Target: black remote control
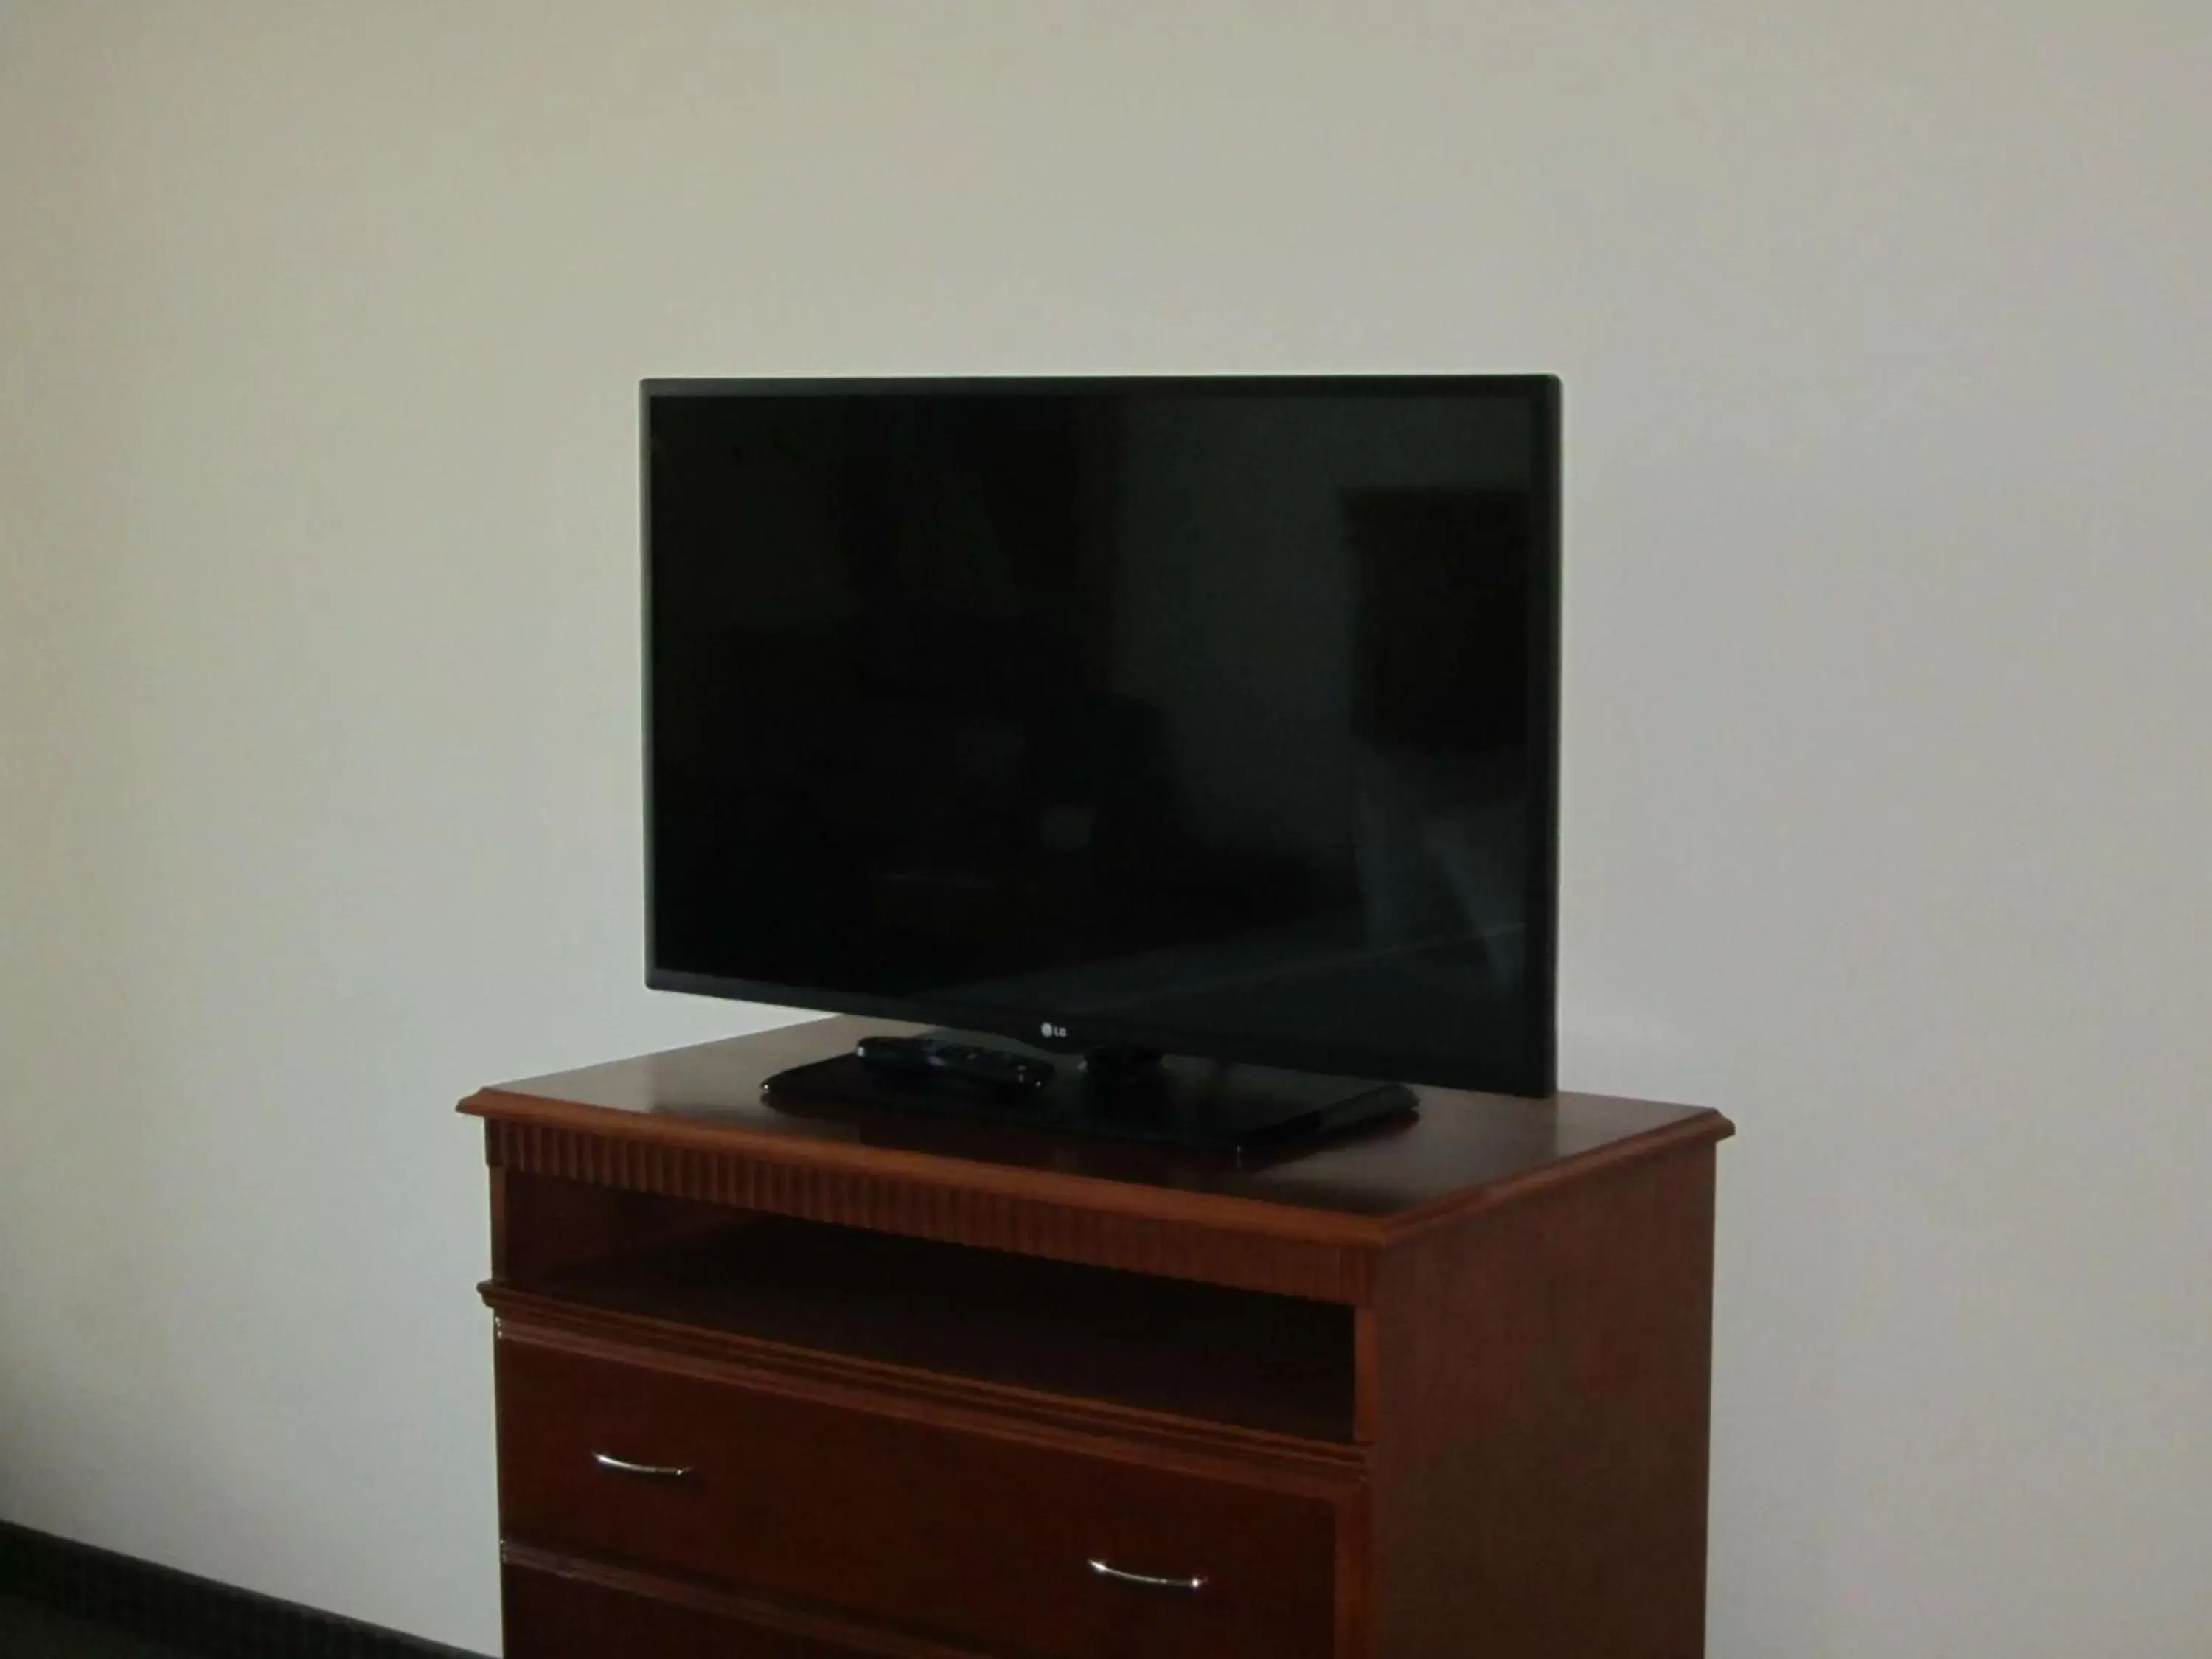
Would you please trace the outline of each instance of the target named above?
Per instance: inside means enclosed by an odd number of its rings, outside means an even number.
[[[951,1079],[1025,1094],[1042,1091],[1055,1073],[1053,1065],[1008,1051],[976,1047],[935,1037],[866,1036],[858,1041],[854,1056],[866,1067],[916,1077]]]

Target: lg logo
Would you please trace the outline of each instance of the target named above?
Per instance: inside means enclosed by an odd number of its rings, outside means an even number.
[[[1068,1028],[1063,1025],[1045,1022],[1041,1024],[1041,1030],[1045,1038],[1065,1039],[1068,1035]]]

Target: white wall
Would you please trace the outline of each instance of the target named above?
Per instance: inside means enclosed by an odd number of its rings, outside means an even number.
[[[480,1648],[495,1641],[481,1173],[450,1100],[477,1082],[731,1029],[766,1015],[648,999],[639,981],[633,380],[677,372],[1503,368],[1561,372],[1571,407],[1564,1069],[1568,1084],[1712,1102],[1744,1128],[1724,1156],[1711,1650],[1723,1659],[2202,1659],[2212,1638],[2212,1021],[2211,746],[2212,475],[2209,10],[2196,0],[1645,4],[701,0],[0,0],[0,1515]]]

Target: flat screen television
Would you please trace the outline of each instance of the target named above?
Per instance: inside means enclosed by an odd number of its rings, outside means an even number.
[[[1553,1087],[1560,390],[1550,376],[656,380],[644,384],[648,983],[660,988],[922,1022],[1060,1051],[1152,1054],[1540,1096]]]

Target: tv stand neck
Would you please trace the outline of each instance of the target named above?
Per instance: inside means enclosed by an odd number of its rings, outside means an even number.
[[[849,1052],[777,1073],[768,1079],[764,1098],[770,1106],[795,1115],[819,1117],[843,1111],[900,1111],[985,1119],[1060,1134],[1165,1144],[1241,1157],[1285,1154],[1379,1120],[1410,1115],[1415,1104],[1412,1092],[1399,1084],[1212,1060],[1131,1046],[1087,1049],[1076,1066],[1054,1063],[1044,1053],[987,1035],[908,1028],[866,1035]]]

